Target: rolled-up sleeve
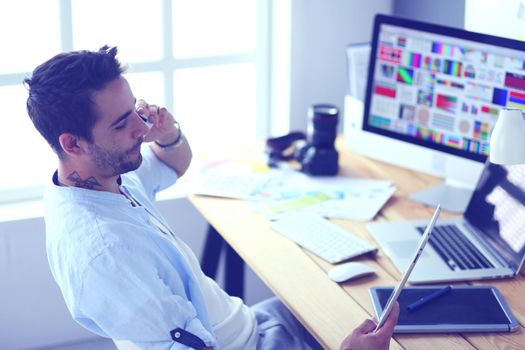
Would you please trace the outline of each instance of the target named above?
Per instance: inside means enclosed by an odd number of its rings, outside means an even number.
[[[143,161],[140,167],[136,170],[134,172],[138,177],[142,185],[150,200],[153,201],[155,197],[156,193],[174,184],[177,180],[178,176],[174,169],[171,168],[156,157],[150,147],[143,147],[141,151],[143,155]]]
[[[125,247],[111,247],[94,258],[84,272],[82,278],[82,285],[76,299],[73,315],[78,322],[94,332],[107,337],[132,341],[143,349],[189,349],[185,345],[172,341],[170,334],[171,330],[180,328],[200,338],[206,345],[218,348],[213,334],[204,326],[191,300],[188,276],[178,276],[179,272],[172,266],[164,266],[161,258],[153,260],[144,255],[134,253]]]

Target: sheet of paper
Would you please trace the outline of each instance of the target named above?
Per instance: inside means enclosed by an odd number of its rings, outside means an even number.
[[[374,186],[368,186],[372,184],[366,184],[362,190],[352,191],[348,192],[344,199],[334,200],[329,200],[318,204],[311,209],[324,217],[332,218],[345,219],[364,221],[369,221],[373,219],[378,212],[395,192],[395,187],[390,184],[374,184]]]
[[[310,211],[328,218],[335,218],[366,221],[371,220],[395,192],[395,188],[390,181],[384,180],[363,179],[343,177],[311,177],[299,172],[291,171],[283,171],[281,176],[274,176],[252,199],[254,208],[270,220],[276,220],[283,214],[294,211]]]
[[[198,194],[229,198],[248,199],[259,192],[270,177],[270,171],[267,165],[259,161],[239,159],[227,159],[210,162],[203,165],[200,170],[200,174],[195,175],[197,178],[191,186],[191,192]]]

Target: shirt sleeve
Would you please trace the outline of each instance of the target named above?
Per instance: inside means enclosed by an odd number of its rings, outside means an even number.
[[[172,276],[178,271],[171,266],[158,269],[159,262],[152,263],[145,256],[134,254],[126,247],[113,247],[110,254],[104,253],[95,258],[83,274],[83,284],[78,296],[76,309],[79,315],[74,315],[76,321],[98,334],[112,338],[132,341],[143,349],[151,350],[164,349],[189,349],[188,347],[172,340],[170,333],[173,329],[180,328],[198,337],[207,345],[218,349],[214,335],[206,329],[197,316],[196,310],[186,294],[186,286],[180,276]],[[170,285],[165,284],[165,280],[171,280]],[[161,271],[170,275],[165,277]]]
[[[140,167],[134,172],[138,177],[144,188],[150,200],[154,201],[156,193],[167,188],[175,183],[178,178],[176,171],[161,161],[154,153],[149,146],[144,146],[141,150],[143,157],[143,161]]]

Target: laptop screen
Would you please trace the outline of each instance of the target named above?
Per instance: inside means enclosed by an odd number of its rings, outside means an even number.
[[[465,213],[465,218],[486,237],[486,242],[499,252],[512,268],[517,269],[521,264],[525,256],[525,165],[496,165],[487,161],[485,167]]]

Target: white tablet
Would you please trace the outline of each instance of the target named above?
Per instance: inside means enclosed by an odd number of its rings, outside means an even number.
[[[394,290],[390,296],[386,305],[380,317],[375,330],[376,331],[383,325],[392,309],[409,277],[412,271],[420,257],[423,250],[430,237],[430,235],[436,222],[441,210],[439,204],[438,204],[432,217],[429,223],[426,228],[424,233],[420,240],[416,250],[415,254],[408,267],[404,273],[399,283]]]

